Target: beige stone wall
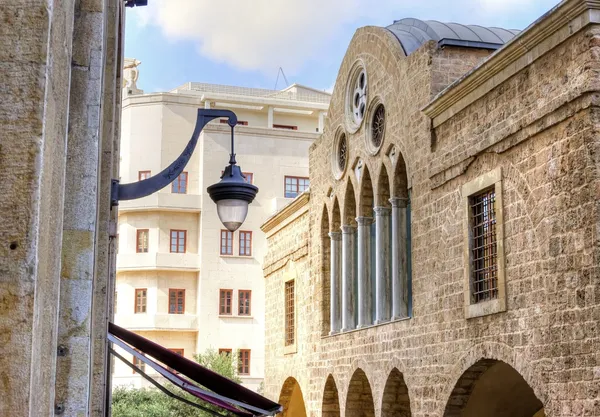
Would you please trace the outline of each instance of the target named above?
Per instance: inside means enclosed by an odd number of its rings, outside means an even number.
[[[598,361],[599,277],[598,212],[599,163],[598,112],[596,108],[598,27],[590,24],[563,43],[551,43],[543,55],[538,49],[522,59],[526,67],[434,129],[421,110],[444,87],[481,60],[484,53],[463,49],[438,50],[431,43],[405,58],[396,40],[382,28],[359,28],[341,66],[326,125],[326,133],[311,147],[310,164],[311,185],[309,211],[269,235],[269,253],[265,267],[267,294],[266,395],[277,400],[288,376],[298,380],[309,416],[389,415],[393,407],[409,407],[413,416],[443,416],[450,397],[459,402],[453,387],[472,365],[482,373],[499,360],[511,366],[529,385],[549,416],[600,415]],[[394,160],[400,154],[405,162],[412,207],[412,318],[327,337],[327,280],[322,221],[327,212],[327,224],[334,225],[336,218],[349,223],[365,201],[383,202],[382,170],[390,179],[389,194],[400,193],[402,174]],[[464,224],[466,217],[461,196],[462,185],[497,167],[502,168],[507,294],[507,312],[466,320],[464,310]],[[349,68],[358,57],[364,61],[369,79],[369,99],[379,97],[386,107],[386,130],[384,144],[378,155],[372,156],[365,149],[365,124],[354,134],[348,134],[350,164],[342,180],[334,181],[330,164],[335,132],[344,128],[344,97]],[[309,251],[295,262],[310,270],[297,289],[298,353],[283,355],[283,266],[306,246]],[[360,159],[363,164],[360,181],[352,168]],[[362,191],[370,177],[374,192]],[[471,390],[473,384],[463,378],[464,390]]]
[[[106,323],[111,313],[110,269],[109,222],[114,216],[109,207],[110,179],[116,176],[115,153],[119,96],[115,98],[115,84],[119,82],[120,70],[122,2],[109,1],[17,1],[4,4],[0,9],[4,30],[0,35],[0,126],[3,133],[0,137],[0,235],[4,239],[0,249],[0,332],[3,336],[0,364],[0,415],[24,416],[53,415],[55,411],[67,415],[104,415],[107,377]]]

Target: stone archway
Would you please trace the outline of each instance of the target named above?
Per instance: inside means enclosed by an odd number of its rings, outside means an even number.
[[[464,372],[456,383],[445,408],[444,417],[476,417],[484,415],[490,417],[544,417],[542,402],[537,398],[533,390],[519,373],[513,367],[502,361],[490,359],[481,359]]]
[[[373,396],[370,384],[364,371],[359,368],[354,373],[350,381],[346,398],[345,417],[375,417]]]
[[[340,411],[338,390],[334,379],[332,375],[329,375],[326,381],[323,393],[322,408],[322,417],[340,417]]]
[[[412,417],[411,411],[409,395],[407,386],[401,373],[395,367],[388,376],[384,389],[381,407],[381,417]]]
[[[278,402],[283,406],[283,411],[281,414],[282,417],[306,417],[306,409],[301,389],[299,384],[296,379],[292,377],[288,377],[282,387]]]

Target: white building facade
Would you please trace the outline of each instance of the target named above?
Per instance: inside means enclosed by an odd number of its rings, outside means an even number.
[[[195,125],[198,107],[233,110],[238,117],[235,136],[237,160],[248,180],[260,189],[245,222],[235,233],[227,232],[218,219],[215,206],[205,190],[208,186],[217,182],[229,159],[230,145],[230,126],[217,119],[204,128],[195,151],[183,174],[170,186],[148,197],[119,203],[119,214],[115,323],[152,340],[189,358],[208,349],[238,354],[238,372],[244,385],[257,390],[264,376],[264,321],[265,299],[262,265],[266,250],[266,239],[259,225],[308,187],[308,149],[321,132],[330,97],[328,93],[295,84],[281,91],[194,83],[188,83],[167,93],[145,94],[136,87],[139,61],[126,60],[122,121],[120,183],[131,183],[158,173],[176,159],[189,141]],[[122,363],[115,363],[114,385],[147,386],[145,380]]]

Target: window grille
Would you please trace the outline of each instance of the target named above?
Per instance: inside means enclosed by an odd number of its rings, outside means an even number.
[[[497,252],[496,229],[495,196],[495,188],[493,187],[484,191],[469,198],[471,235],[471,295],[473,304],[498,298],[498,278],[497,274],[498,268]]]
[[[340,172],[344,172],[346,167],[347,161],[347,142],[346,135],[344,134],[343,133],[339,140],[337,152],[337,157],[338,167],[340,171]]]
[[[295,341],[295,296],[294,279],[285,283],[285,346],[293,345]]]
[[[185,310],[185,289],[169,289],[169,314],[184,314]]]

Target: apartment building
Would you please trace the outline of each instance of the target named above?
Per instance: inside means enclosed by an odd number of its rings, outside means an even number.
[[[235,135],[237,160],[248,180],[260,189],[243,226],[233,233],[226,230],[218,219],[216,208],[205,189],[217,182],[229,159],[231,131],[225,120],[215,120],[204,128],[195,151],[184,172],[168,187],[150,196],[138,200],[122,202],[119,209],[115,323],[133,331],[189,358],[208,349],[238,354],[238,372],[244,385],[257,390],[264,376],[264,281],[262,267],[266,249],[266,239],[259,227],[266,219],[308,188],[308,148],[321,133],[330,98],[328,93],[295,84],[281,91],[197,83],[191,82],[165,93],[144,94],[136,85],[139,61],[126,60],[123,96],[120,175],[122,184],[137,181],[158,173],[176,159],[188,142],[194,129],[198,107],[233,110],[238,117]],[[146,386],[145,380],[123,364],[115,364],[114,385]]]

